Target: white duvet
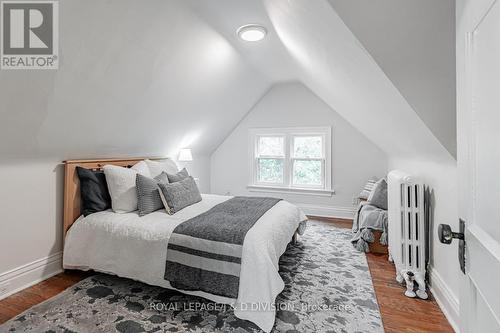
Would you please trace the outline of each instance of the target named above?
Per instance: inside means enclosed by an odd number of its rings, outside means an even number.
[[[173,215],[169,215],[164,211],[158,211],[140,218],[136,212],[121,214],[106,211],[79,218],[70,229],[65,240],[63,263],[64,268],[69,269],[95,270],[137,280],[152,285],[173,289],[167,281],[163,279],[166,259],[167,244],[170,236],[177,225],[208,210],[212,207],[232,197],[203,194],[201,202],[188,207]],[[278,272],[278,263],[300,222],[306,220],[304,213],[297,207],[285,201],[280,201],[262,216],[248,232],[244,241],[241,267],[238,300],[214,295],[199,291],[195,292],[181,291],[185,293],[203,297],[216,302],[228,304],[234,307],[235,316],[251,321],[267,332],[271,331],[275,320],[274,304],[276,297],[284,288],[284,283]]]

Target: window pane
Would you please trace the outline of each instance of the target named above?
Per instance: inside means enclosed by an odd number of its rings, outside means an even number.
[[[258,159],[258,182],[279,183],[283,183],[283,168],[284,161],[281,159],[262,159]]]
[[[297,136],[293,138],[293,156],[297,158],[323,158],[323,138],[320,136]]]
[[[269,137],[265,137],[261,136],[259,139],[259,143],[258,147],[259,151],[259,156],[284,156],[284,137],[274,136]]]
[[[321,177],[322,173],[322,162],[317,160],[295,160],[293,168],[293,183],[296,185],[301,185],[318,186],[322,185]]]

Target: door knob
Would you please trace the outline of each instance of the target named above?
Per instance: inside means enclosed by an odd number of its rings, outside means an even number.
[[[440,224],[438,227],[438,234],[440,242],[444,244],[451,244],[453,239],[457,239],[462,240],[464,239],[464,233],[462,232],[453,232],[451,229],[450,225],[446,224]]]
[[[460,266],[461,271],[465,274],[465,245],[466,247],[465,238],[465,221],[461,219],[459,221],[460,232],[452,232],[450,225],[446,224],[440,224],[438,227],[438,236],[441,243],[446,244],[451,244],[453,239],[459,239],[459,244],[458,248],[459,252],[458,254]]]

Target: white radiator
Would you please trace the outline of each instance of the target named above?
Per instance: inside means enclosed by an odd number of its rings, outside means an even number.
[[[425,280],[426,272],[426,252],[428,233],[426,230],[426,218],[424,200],[424,185],[419,179],[399,170],[393,170],[388,175],[388,229],[389,258],[393,261],[396,267],[396,280],[401,284],[404,280],[406,284],[406,290],[405,295],[409,297],[413,297],[417,296],[423,299],[427,299]],[[414,293],[414,282],[418,283],[418,290]]]

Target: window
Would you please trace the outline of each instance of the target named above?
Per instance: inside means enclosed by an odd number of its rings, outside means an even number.
[[[284,184],[284,171],[285,149],[285,138],[282,136],[259,136],[257,144],[257,180],[259,183],[280,184]]]
[[[251,179],[249,187],[254,190],[280,190],[306,192],[321,192],[327,194],[334,193],[331,189],[331,129],[327,127],[315,127],[313,128],[288,128],[266,129],[254,129],[250,130],[251,171]]]

